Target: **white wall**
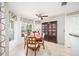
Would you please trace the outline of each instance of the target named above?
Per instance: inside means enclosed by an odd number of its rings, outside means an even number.
[[[15,22],[14,27],[14,39],[16,40],[16,44],[21,42],[21,22],[19,21],[17,22]]]
[[[65,47],[71,47],[72,43],[71,45],[71,39],[69,33],[79,33],[79,15],[72,15],[70,16],[66,16],[65,19]]]
[[[64,28],[65,24],[65,19],[64,15],[60,15],[62,16],[58,16],[54,18],[52,17],[44,20],[41,22],[48,22],[53,21],[57,21],[57,39],[58,43],[63,44],[64,44],[64,40],[65,42],[64,37],[64,33],[65,29],[64,31],[65,26]]]
[[[79,56],[79,37],[71,36],[70,35],[71,45],[72,51],[71,55],[78,56]],[[78,35],[79,35],[79,34],[78,33]]]

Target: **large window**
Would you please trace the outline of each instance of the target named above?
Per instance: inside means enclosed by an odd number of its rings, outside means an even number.
[[[21,34],[22,38],[24,35],[23,34],[24,32],[28,34],[29,36],[30,34],[30,33],[32,30],[32,24],[24,23],[23,22],[21,29],[22,36]]]

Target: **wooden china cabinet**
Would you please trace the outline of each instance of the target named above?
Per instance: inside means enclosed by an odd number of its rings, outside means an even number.
[[[50,21],[52,22],[48,22],[42,23],[42,32],[45,34],[44,39],[51,42],[57,43],[57,21]]]

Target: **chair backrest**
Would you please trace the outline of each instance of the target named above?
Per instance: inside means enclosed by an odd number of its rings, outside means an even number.
[[[24,33],[24,36],[27,36],[27,33]]]
[[[34,33],[32,32],[29,34],[32,36],[34,36]]]
[[[27,37],[27,44],[36,44],[36,38],[34,37]]]
[[[26,40],[27,35],[28,34],[24,33],[24,40]]]
[[[43,32],[42,35],[43,39],[45,35]]]

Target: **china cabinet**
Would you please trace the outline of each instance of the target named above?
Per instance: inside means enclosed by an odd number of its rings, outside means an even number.
[[[57,21],[50,21],[52,22],[48,22],[42,23],[42,32],[45,34],[44,39],[51,42],[57,43]]]

